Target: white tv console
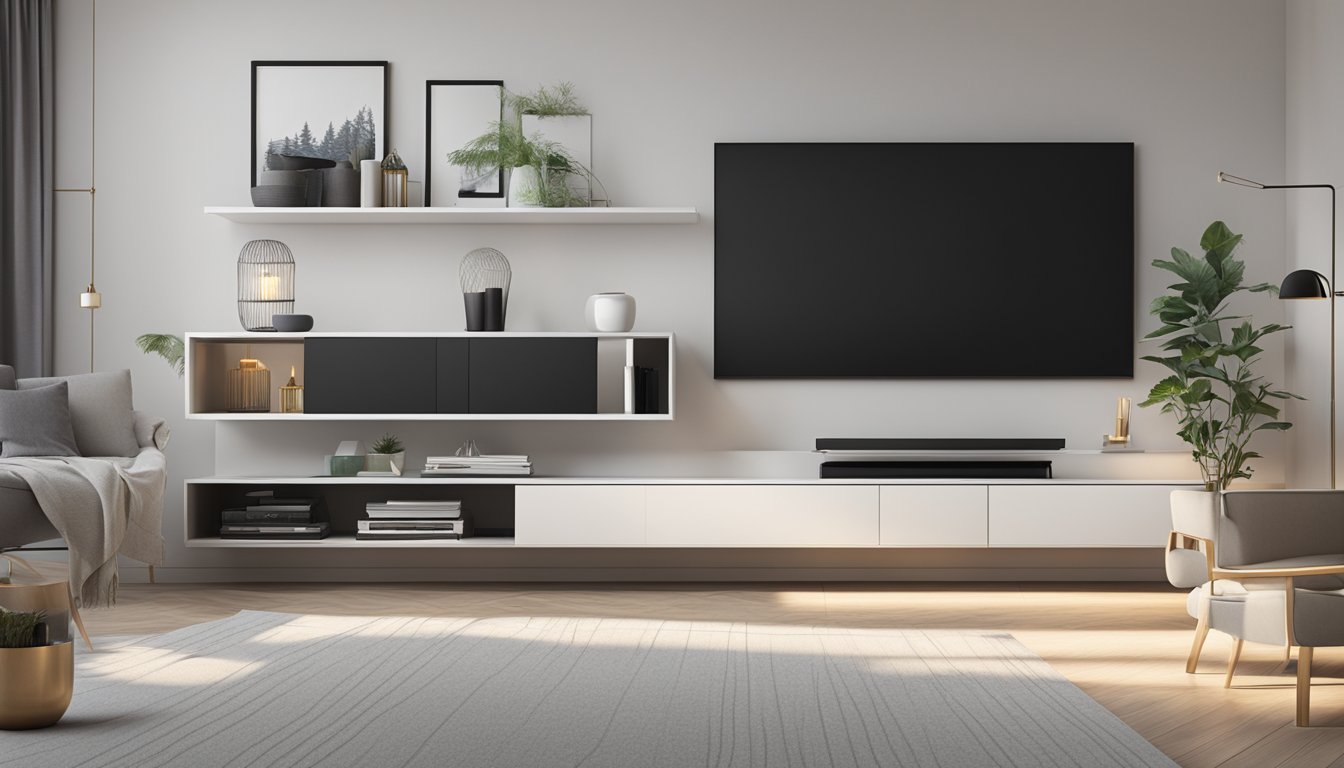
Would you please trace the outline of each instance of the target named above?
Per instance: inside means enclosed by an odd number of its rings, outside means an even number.
[[[378,548],[449,549],[469,547],[638,549],[643,548],[736,549],[935,548],[982,549],[1087,548],[1161,548],[1170,527],[1168,496],[1172,490],[1200,488],[1199,482],[1122,480],[907,480],[695,478],[462,478],[212,477],[186,481],[186,546],[196,547],[311,549],[330,548]],[[301,492],[325,496],[334,534],[326,540],[274,542],[218,539],[219,510],[256,487]],[[514,533],[441,542],[366,542],[353,540],[354,525],[368,499],[461,498],[477,518],[478,528]]]

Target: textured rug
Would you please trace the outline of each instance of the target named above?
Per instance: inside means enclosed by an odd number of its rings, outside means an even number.
[[[1173,766],[1159,751],[1006,633],[993,632],[837,629],[708,622],[549,618],[455,619],[326,617],[244,612],[233,617],[153,637],[109,643],[78,658],[75,702],[60,725],[40,732],[0,732],[0,766],[137,766],[356,766],[372,768],[427,766],[514,768],[689,766],[942,766]]]

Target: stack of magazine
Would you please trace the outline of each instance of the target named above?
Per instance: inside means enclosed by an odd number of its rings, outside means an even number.
[[[466,476],[530,476],[533,470],[528,455],[479,455],[477,456],[429,456],[421,477]]]
[[[308,497],[276,497],[273,491],[255,491],[247,494],[246,507],[222,509],[220,535],[224,539],[300,540],[318,540],[329,536],[329,526],[321,499]]]
[[[403,500],[389,500],[385,502],[369,502],[366,506],[366,519],[358,521],[357,540],[417,540],[458,539],[471,534],[463,517],[461,501]]]

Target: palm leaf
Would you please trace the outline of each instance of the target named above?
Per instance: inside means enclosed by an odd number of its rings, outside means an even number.
[[[145,334],[138,337],[135,341],[138,348],[146,354],[154,354],[161,357],[182,377],[185,371],[185,348],[183,340],[175,335],[167,334]]]

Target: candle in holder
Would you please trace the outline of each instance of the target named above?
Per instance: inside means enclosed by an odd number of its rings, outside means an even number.
[[[296,383],[296,367],[291,365],[291,374],[287,383],[280,387],[281,407],[281,413],[303,413],[303,386]]]

